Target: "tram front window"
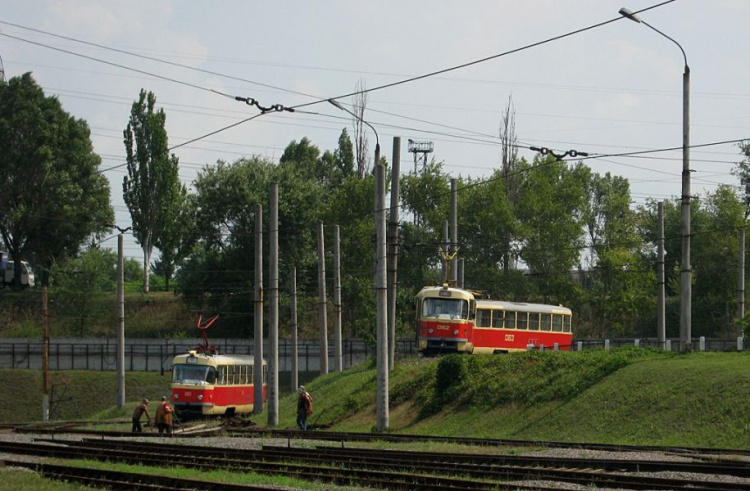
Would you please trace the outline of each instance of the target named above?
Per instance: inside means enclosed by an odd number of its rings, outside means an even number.
[[[423,303],[422,316],[427,317],[447,317],[453,319],[459,318],[464,319],[468,319],[468,303],[466,300],[456,299],[434,298],[427,298]]]
[[[209,366],[192,365],[188,365],[175,365],[173,368],[172,381],[173,383],[201,385],[214,384],[216,379],[216,372],[214,368]]]

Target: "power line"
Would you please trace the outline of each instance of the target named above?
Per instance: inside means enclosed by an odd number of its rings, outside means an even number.
[[[93,57],[70,51],[65,49],[52,46],[42,43],[25,39],[5,33],[0,32],[0,36],[2,36],[42,47],[75,56],[105,64],[130,71],[143,74],[152,77],[168,81],[200,90],[209,92],[229,98],[233,99],[235,97],[217,90],[204,87],[194,84],[169,77],[164,76],[131,67]]]
[[[294,94],[301,95],[313,98],[314,96],[300,92],[254,81],[247,79],[187,65],[136,53],[91,42],[75,38],[12,23],[0,20],[0,24],[4,24],[18,28],[35,32],[54,37],[119,53],[139,58],[147,59],[153,61],[198,72],[222,77],[251,84]]]
[[[559,35],[536,42],[517,48],[483,58],[469,62],[395,82],[378,86],[372,88],[324,99],[309,103],[293,106],[295,109],[325,102],[329,99],[339,99],[376,91],[397,86],[432,77],[489,61],[512,54],[520,52],[556,41],[600,27],[623,19],[622,15],[618,17]],[[673,2],[674,0],[668,0],[661,3],[633,12],[636,14],[651,10]]]

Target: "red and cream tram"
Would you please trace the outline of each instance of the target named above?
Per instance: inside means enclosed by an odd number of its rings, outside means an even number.
[[[194,350],[186,354],[175,356],[172,365],[171,397],[172,403],[178,415],[229,415],[253,412],[255,392],[254,379],[255,361],[252,355],[229,355],[209,354]],[[261,364],[263,372],[263,402],[267,397],[267,365],[264,359]]]
[[[533,349],[552,349],[569,350],[572,343],[571,310],[566,307],[540,304],[476,299],[471,291],[445,286],[439,287],[424,287],[416,297],[418,340],[419,350],[425,354],[454,353],[487,353],[492,354]]]

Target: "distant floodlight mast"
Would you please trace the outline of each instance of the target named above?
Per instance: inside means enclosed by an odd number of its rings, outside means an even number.
[[[422,169],[427,165],[427,155],[434,151],[434,145],[432,141],[416,141],[408,138],[408,151],[414,154],[414,171],[416,176],[418,169],[418,164],[419,160],[423,160]],[[419,157],[420,153],[422,157]]]
[[[0,82],[4,82],[5,81],[5,77],[4,66],[2,61],[2,57],[0,55]]]
[[[623,7],[619,11],[620,15],[635,22],[645,25],[662,36],[668,39],[678,46],[684,58],[683,89],[683,143],[682,147],[683,159],[681,209],[682,225],[681,229],[682,237],[681,273],[680,280],[680,338],[682,350],[690,349],[692,344],[691,323],[691,317],[692,273],[690,259],[690,251],[691,217],[690,202],[691,198],[690,189],[689,144],[689,110],[690,70],[685,51],[677,41],[644,21],[628,9]]]

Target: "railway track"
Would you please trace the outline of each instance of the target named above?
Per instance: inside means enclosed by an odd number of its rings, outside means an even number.
[[[70,466],[23,462],[4,460],[5,466],[22,467],[33,470],[48,478],[66,481],[73,481],[93,487],[103,487],[109,489],[118,489],[137,490],[142,489],[166,491],[200,490],[235,491],[246,491],[250,490],[263,491],[280,491],[277,486],[269,487],[250,485],[235,485],[218,482],[199,480],[184,479],[146,474],[96,469],[88,469]]]
[[[652,452],[665,453],[685,456],[716,455],[750,456],[750,449],[739,449],[661,446],[626,445],[526,440],[520,440],[456,437],[398,434],[313,431],[279,430],[257,428],[241,429],[228,427],[227,435],[265,438],[302,439],[345,442],[383,441],[396,443],[433,442],[451,443],[474,446],[559,448],[619,452]]]
[[[320,447],[311,449],[267,446],[259,450],[235,450],[209,447],[106,440],[87,440],[79,442],[0,443],[0,451],[63,458],[84,458],[173,467],[178,466],[206,469],[221,468],[298,477],[302,479],[387,489],[548,489],[543,487],[522,485],[523,481],[550,481],[627,489],[690,489],[695,491],[725,489],[750,491],[750,482],[728,482],[724,480],[697,480],[693,478],[668,478],[637,475],[633,472],[688,472],[713,476],[750,476],[750,466],[736,462],[730,463],[629,461],[606,459],[570,459],[492,455],[443,454],[436,453]],[[558,484],[549,489],[565,489]]]

